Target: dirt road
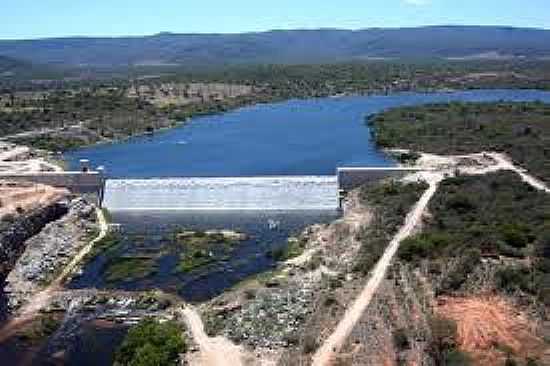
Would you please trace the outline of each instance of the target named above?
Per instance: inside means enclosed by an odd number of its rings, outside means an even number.
[[[404,225],[394,237],[386,249],[383,255],[375,267],[365,287],[352,305],[346,312],[343,318],[334,331],[318,350],[314,356],[312,365],[316,366],[331,365],[363,313],[371,301],[374,294],[382,281],[391,262],[398,249],[400,242],[407,238],[412,232],[421,219],[424,212],[432,196],[436,193],[438,185],[446,176],[452,176],[457,168],[462,174],[481,175],[502,170],[514,171],[528,184],[539,190],[550,193],[550,188],[542,182],[529,174],[525,169],[515,166],[511,160],[504,154],[491,152],[463,156],[449,157],[425,154],[423,158],[427,168],[440,170],[438,171],[417,173],[411,176],[413,180],[422,179],[429,183],[429,188],[424,194],[407,217]],[[479,162],[483,161],[480,166],[461,166],[460,159],[472,159]]]
[[[192,306],[186,306],[181,312],[184,318],[188,328],[191,332],[194,340],[198,345],[200,350],[197,356],[189,360],[191,365],[210,366],[239,366],[243,365],[243,353],[241,347],[235,345],[228,340],[222,337],[211,338],[205,333],[203,323],[197,311]]]
[[[409,236],[420,221],[425,210],[430,200],[437,190],[438,185],[443,179],[443,174],[437,173],[422,173],[422,178],[428,182],[429,187],[416,204],[406,218],[405,223],[392,240],[386,249],[383,255],[375,267],[365,287],[352,305],[347,311],[335,330],[332,334],[317,351],[313,358],[313,365],[317,366],[328,365],[332,364],[335,357],[342,347],[366,308],[370,303],[374,294],[385,276],[390,263],[397,251],[400,243]]]

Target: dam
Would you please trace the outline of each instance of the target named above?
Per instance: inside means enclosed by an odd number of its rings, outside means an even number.
[[[103,202],[103,206],[111,210],[256,210],[336,210],[339,205],[337,193],[338,187],[336,176],[283,176],[279,177],[232,177],[210,178],[175,178],[153,179],[110,179],[106,181]]]
[[[169,178],[147,179],[109,179],[105,182],[103,206],[113,211],[130,210],[268,210],[336,210],[340,208],[342,196],[347,192],[371,181],[419,170],[414,168],[390,167],[385,168],[375,167],[354,167],[352,168],[338,168],[335,176],[275,176],[253,177]]]

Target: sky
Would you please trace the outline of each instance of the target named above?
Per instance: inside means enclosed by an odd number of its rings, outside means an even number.
[[[336,28],[357,29],[376,27],[403,27],[429,25],[498,25],[545,28],[550,29],[550,0],[205,0],[18,0],[14,1],[0,0],[0,39],[19,39],[76,36],[131,36],[155,34],[161,32],[190,33],[234,33],[280,29]]]

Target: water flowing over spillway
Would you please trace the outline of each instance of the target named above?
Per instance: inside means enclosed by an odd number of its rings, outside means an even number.
[[[282,177],[245,177],[223,178],[178,178],[156,179],[106,180],[103,205],[110,210],[334,210],[338,208],[337,180],[336,176],[284,176]]]

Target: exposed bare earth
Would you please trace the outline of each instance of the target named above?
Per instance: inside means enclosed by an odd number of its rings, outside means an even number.
[[[365,287],[351,307],[346,312],[343,318],[330,336],[318,350],[313,358],[313,365],[328,365],[333,363],[337,354],[341,349],[366,308],[370,303],[374,294],[385,276],[390,263],[398,249],[401,242],[411,234],[420,220],[431,198],[436,192],[438,183],[443,179],[443,175],[439,173],[423,173],[422,177],[430,184],[429,188],[422,196],[419,201],[408,215],[403,226],[398,232],[389,244],[383,255],[376,265]]]
[[[61,168],[43,159],[35,158],[32,157],[32,151],[27,147],[15,145],[10,143],[0,142],[0,220],[7,214],[20,214],[26,211],[50,205],[68,196],[68,190],[55,188],[40,184],[26,183],[17,183],[4,180],[1,179],[2,174],[8,175],[12,174],[23,173],[47,171],[59,171]]]
[[[193,365],[210,366],[224,366],[226,365],[239,366],[244,364],[244,355],[242,347],[235,345],[223,337],[216,337],[214,338],[208,337],[204,330],[204,326],[200,317],[194,308],[188,306],[180,312],[185,317],[185,321],[195,341],[199,347],[199,352],[195,354],[191,354],[188,358],[188,362]]]
[[[432,196],[436,193],[438,184],[447,176],[453,176],[458,170],[462,174],[470,174],[474,175],[485,174],[501,170],[511,170],[519,174],[524,181],[539,190],[550,192],[550,189],[537,179],[528,174],[524,169],[516,167],[504,154],[494,153],[482,153],[470,155],[445,157],[427,154],[423,154],[416,165],[431,171],[416,173],[409,176],[405,180],[425,180],[430,186],[407,217],[405,223],[392,240],[381,258],[370,275],[366,285],[353,304],[347,309],[345,314],[332,333],[317,351],[313,358],[313,365],[319,366],[334,364],[337,356],[357,323],[368,306],[386,274],[388,268],[402,241],[412,234],[415,228],[419,223],[426,208]]]
[[[534,335],[535,326],[530,323],[526,315],[516,310],[503,299],[496,296],[486,297],[452,298],[446,297],[440,298],[435,312],[455,321],[457,325],[459,347],[474,356],[479,365],[493,365],[503,363],[507,356],[505,352],[508,348],[515,354],[525,358],[539,354],[544,347],[544,341]]]
[[[26,183],[17,183],[4,181],[0,181],[0,219],[9,214],[18,214],[38,208],[47,206],[59,201],[67,197],[70,193],[65,189],[60,189],[40,184]]]

